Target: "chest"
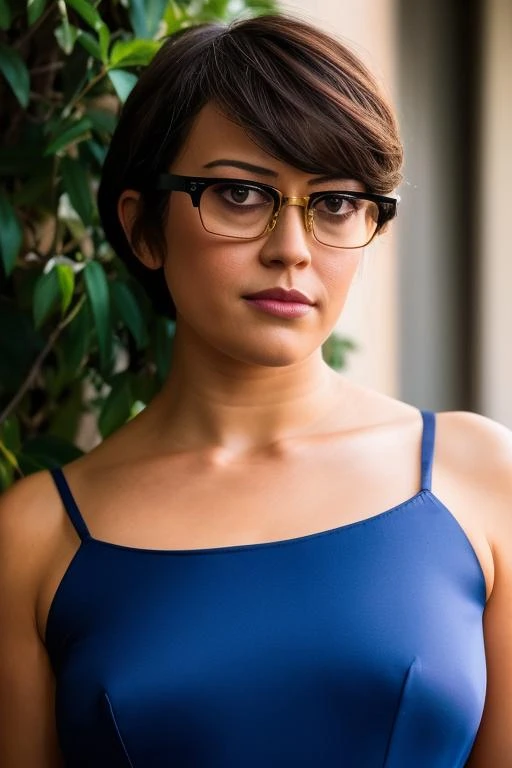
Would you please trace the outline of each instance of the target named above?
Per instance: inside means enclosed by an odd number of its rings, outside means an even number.
[[[132,546],[182,548],[214,547],[289,538],[335,527],[373,516],[417,494],[420,481],[418,470],[419,458],[414,453],[406,458],[400,451],[395,455],[368,454],[363,443],[359,448],[356,440],[350,446],[334,442],[282,454],[277,452],[247,461],[213,464],[200,460],[174,459],[167,464],[152,462],[135,477],[122,470],[103,476],[99,473],[94,484],[79,490],[80,507],[93,534],[99,538]]]

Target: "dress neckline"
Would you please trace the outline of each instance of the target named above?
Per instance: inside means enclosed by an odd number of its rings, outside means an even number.
[[[379,522],[391,515],[423,501],[427,497],[433,498],[437,502],[437,498],[428,490],[422,489],[409,498],[390,508],[367,517],[327,529],[312,532],[298,536],[260,542],[229,545],[223,545],[215,547],[188,548],[180,549],[176,548],[168,549],[135,547],[100,539],[90,536],[81,543],[105,547],[136,553],[177,556],[224,554],[254,550],[261,550],[303,543],[319,538],[350,531],[363,526]]]

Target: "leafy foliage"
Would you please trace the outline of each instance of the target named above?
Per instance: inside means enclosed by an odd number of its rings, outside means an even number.
[[[100,436],[107,436],[149,402],[167,375],[172,348],[173,322],[153,314],[145,296],[103,239],[94,196],[109,140],[116,124],[119,107],[135,84],[141,68],[149,63],[166,35],[191,24],[275,10],[274,0],[124,0],[98,3],[87,0],[0,0],[0,489],[9,486],[17,476],[71,460],[82,452],[77,444],[84,413],[93,413]],[[332,343],[328,351],[334,365],[341,360]]]

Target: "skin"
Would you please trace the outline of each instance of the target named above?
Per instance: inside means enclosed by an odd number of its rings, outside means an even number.
[[[206,234],[187,194],[173,194],[166,229],[165,274],[179,314],[172,370],[165,388],[141,414],[90,453],[66,467],[66,475],[93,537],[139,548],[188,549],[281,540],[333,528],[378,514],[419,492],[421,419],[417,408],[359,386],[330,370],[322,361],[320,345],[329,334],[343,306],[363,253],[321,247],[304,229],[301,208],[286,207],[272,235],[250,242],[231,241]],[[61,765],[53,718],[54,682],[44,645],[46,620],[53,595],[79,543],[47,472],[22,480],[3,497],[0,512],[0,764],[5,768],[56,768]],[[483,721],[469,762],[470,768],[510,768],[512,761],[512,435],[503,426],[473,413],[449,412],[438,414],[432,489],[461,524],[481,564],[489,594],[484,623],[488,670],[488,688]],[[288,195],[301,195],[317,189],[333,189],[333,183],[309,184],[315,178],[267,155],[238,127],[210,105],[202,110],[171,170],[181,174],[223,176],[268,181]],[[306,317],[292,320],[266,315],[247,303],[243,295],[279,285],[301,289],[316,302]],[[262,166],[276,176],[253,174],[230,167],[206,169],[202,166],[220,158],[232,158]],[[137,192],[126,190],[119,202],[119,216],[129,237],[137,204]],[[137,255],[147,266],[158,267],[160,258],[142,246]],[[346,180],[335,185],[340,189],[363,189],[357,182]]]

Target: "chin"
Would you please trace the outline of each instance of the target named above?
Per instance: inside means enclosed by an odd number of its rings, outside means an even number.
[[[211,353],[220,355],[233,362],[238,362],[243,365],[259,367],[278,368],[300,365],[317,352],[328,334],[325,328],[306,329],[295,326],[270,328],[262,325],[256,328],[247,323],[234,321],[226,322],[219,321],[218,324],[206,326],[202,323],[193,324],[185,322],[179,326],[185,328],[184,344],[187,348],[186,333],[191,334],[197,343]]]
[[[241,344],[234,345],[232,347],[221,350],[234,360],[238,360],[242,363],[253,366],[275,368],[292,366],[300,364],[310,357],[318,349],[319,345],[312,346],[305,343],[293,343],[275,339],[261,340],[257,343],[251,343],[251,339],[247,339]]]

